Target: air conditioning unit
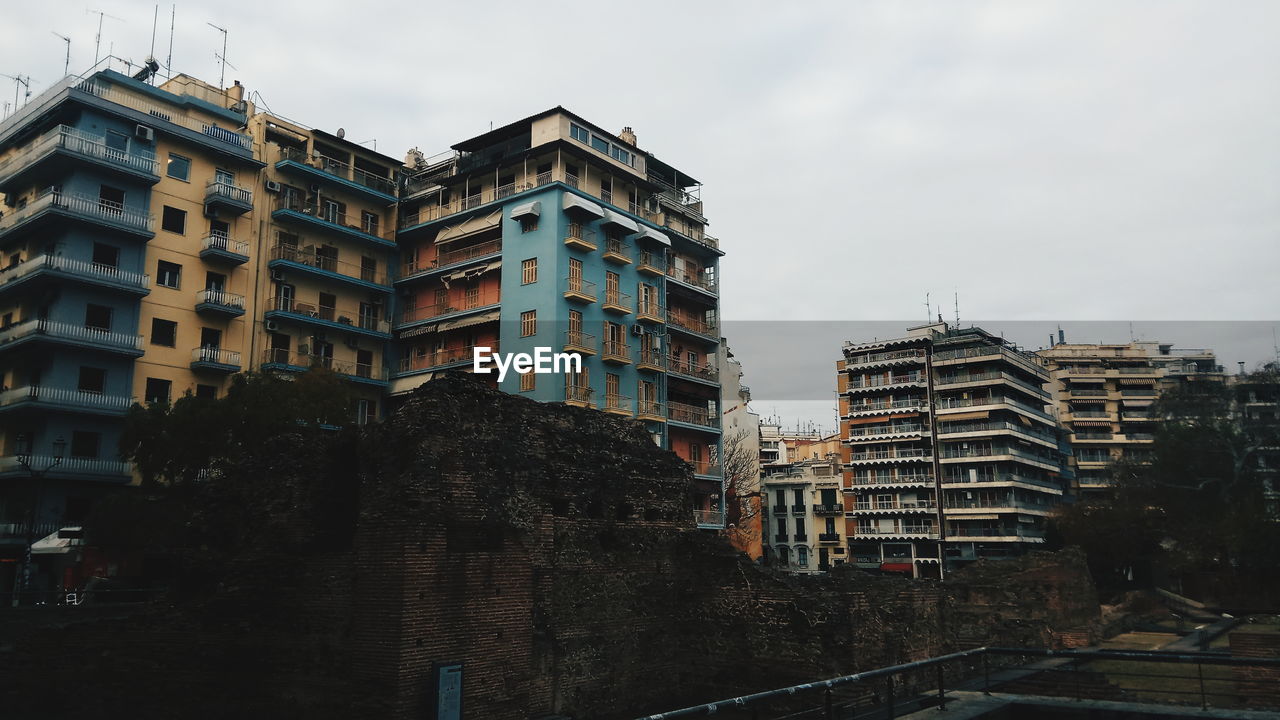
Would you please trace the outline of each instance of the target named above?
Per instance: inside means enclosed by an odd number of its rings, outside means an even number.
[[[631,334],[634,336],[639,337],[644,335],[644,327],[640,324],[631,324]]]
[[[280,328],[279,323],[273,320],[267,320],[264,324],[265,330],[269,332],[277,332]]]
[[[265,189],[269,192],[276,193],[280,192],[282,188],[281,184],[277,181],[271,180],[267,180],[265,184]]]
[[[155,137],[153,128],[138,124],[135,128],[135,137],[146,142],[154,142]]]

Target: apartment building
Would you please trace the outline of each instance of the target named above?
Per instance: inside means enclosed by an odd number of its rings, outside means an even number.
[[[1046,411],[1048,374],[1032,357],[980,328],[952,328],[940,323],[909,328],[906,337],[846,344],[836,370],[845,458],[844,489],[851,561],[863,568],[935,578],[948,567],[979,558],[1011,556],[1044,541],[1044,520],[1062,497],[1061,456],[1053,417]]]
[[[558,375],[513,373],[496,384],[503,390],[539,400],[590,407],[641,421],[659,444],[676,452],[696,469],[699,518],[711,527],[723,516],[720,377],[715,361],[719,346],[718,241],[707,234],[696,179],[640,149],[630,129],[613,134],[558,106],[456,144],[448,154],[428,160],[415,157],[401,202],[398,239],[404,263],[395,284],[398,308],[393,329],[400,350],[389,387],[393,397],[410,390],[444,369],[470,367],[474,347],[485,346],[506,353],[534,353],[537,346],[582,356],[581,372]]]
[[[824,572],[847,561],[845,505],[842,496],[842,463],[838,454],[809,458],[763,466],[761,471],[762,497],[766,514],[763,518],[765,556],[774,567],[791,572],[806,573]]]
[[[1172,345],[1155,342],[1133,342],[1121,344],[1083,344],[1059,342],[1036,353],[1039,362],[1050,374],[1056,414],[1066,430],[1072,452],[1069,462],[1074,480],[1073,492],[1083,498],[1100,499],[1108,496],[1111,484],[1108,467],[1119,461],[1143,462],[1150,456],[1157,419],[1150,408],[1161,393],[1185,383],[1206,382],[1223,382],[1225,376],[1212,351],[1203,349],[1176,349]]]

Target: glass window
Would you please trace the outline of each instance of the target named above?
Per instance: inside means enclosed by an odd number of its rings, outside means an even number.
[[[107,130],[105,137],[105,143],[108,148],[126,153],[128,149],[129,140],[128,136],[117,131],[111,130]]]
[[[529,337],[536,334],[536,310],[521,312],[521,337]]]
[[[521,229],[522,233],[529,233],[537,230],[538,226],[538,216],[535,215],[531,216],[526,216],[521,218],[520,221]]]
[[[157,285],[176,289],[180,287],[181,265],[161,260],[159,260],[157,268]]]
[[[164,205],[162,213],[162,229],[168,232],[179,234],[185,234],[185,229],[186,211],[181,210]]]
[[[608,154],[610,149],[610,144],[608,140],[592,134],[591,143],[592,147],[602,153]]]
[[[587,130],[576,124],[571,124],[571,138],[579,141],[585,144],[589,143],[589,134]]]
[[[797,565],[801,567],[808,567],[808,547],[801,545],[796,548]]]
[[[169,404],[172,383],[168,380],[155,378],[147,378],[145,386],[145,402],[149,404]]]
[[[189,181],[191,165],[191,160],[183,156],[170,153],[168,157],[167,168],[166,172],[169,177],[184,181]]]
[[[153,318],[152,322],[151,339],[151,344],[161,346],[174,347],[176,343],[176,322],[157,318]]]
[[[537,258],[522,260],[522,284],[531,284],[537,282]]]
[[[86,307],[85,320],[84,324],[86,328],[90,328],[103,331],[110,331],[112,323],[112,318],[113,312],[111,307],[93,304],[88,304]]]

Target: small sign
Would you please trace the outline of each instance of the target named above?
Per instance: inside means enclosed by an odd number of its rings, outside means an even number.
[[[463,686],[463,667],[461,663],[437,663],[434,667],[434,699],[432,720],[461,720],[462,716],[461,710]]]

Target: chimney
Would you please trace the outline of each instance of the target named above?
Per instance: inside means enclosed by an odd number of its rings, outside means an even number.
[[[226,94],[234,103],[238,103],[244,99],[244,88],[239,80],[235,80],[233,86],[226,89]]]
[[[636,136],[630,126],[625,126],[618,136],[621,140],[633,146],[638,146]]]

